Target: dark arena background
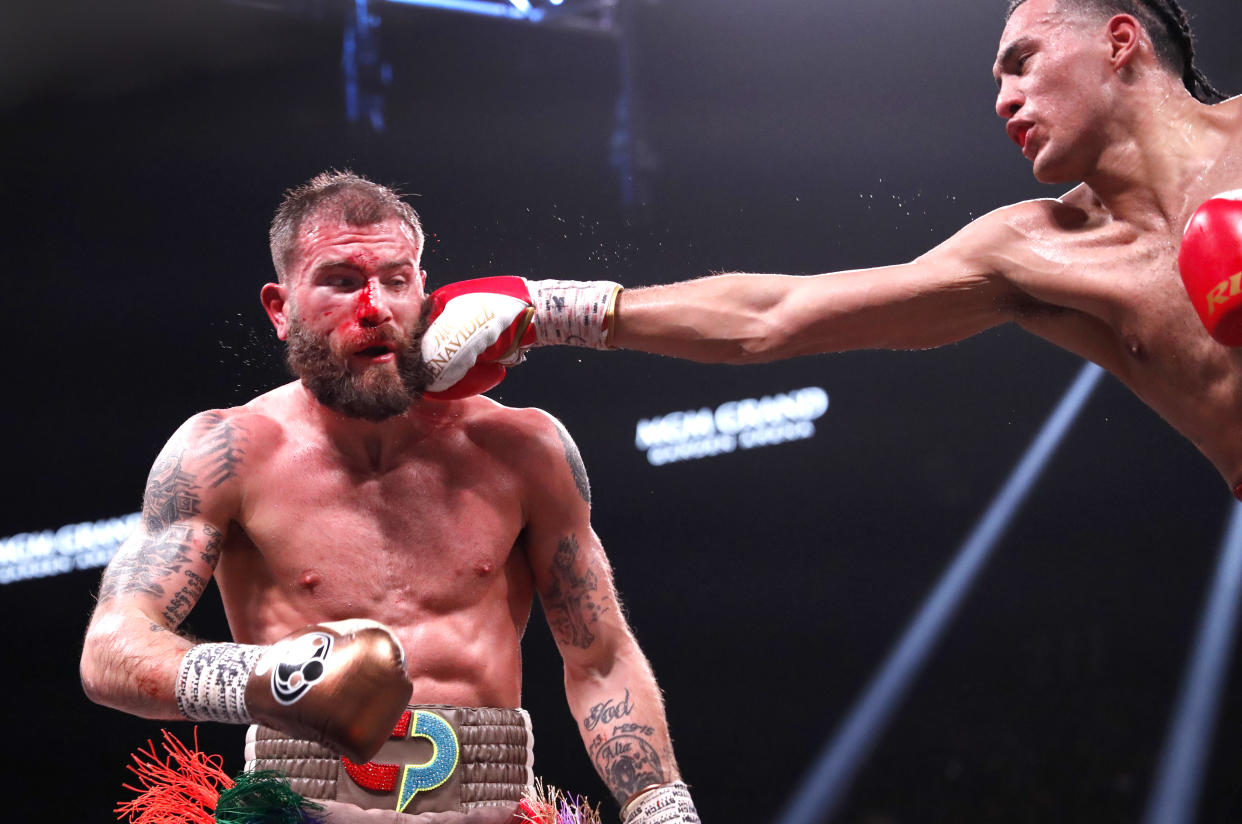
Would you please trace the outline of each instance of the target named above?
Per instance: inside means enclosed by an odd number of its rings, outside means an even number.
[[[992,62],[1004,20],[1000,0],[589,0],[438,3],[327,0],[9,1],[0,9],[0,134],[5,207],[6,489],[0,523],[0,596],[4,631],[5,821],[107,822],[124,792],[128,754],[167,728],[188,740],[191,724],[138,720],[87,702],[76,666],[102,566],[137,510],[149,465],[168,435],[196,410],[238,404],[289,379],[257,293],[272,275],[265,230],[282,191],[324,169],[348,167],[409,193],[430,234],[424,261],[432,287],[484,274],[613,279],[631,287],[726,271],[809,273],[908,261],[993,207],[1064,190],[1038,185],[993,110]],[[706,366],[626,352],[538,350],[490,395],[504,404],[546,408],[574,433],[593,481],[595,526],[611,556],[632,623],[663,688],[680,764],[705,822],[1089,822],[1242,821],[1242,680],[1231,632],[1236,591],[1217,567],[1228,548],[1232,498],[1206,459],[1111,377],[1012,327],[931,352],[860,352],[748,367]],[[535,717],[537,771],[548,781],[602,801],[606,821],[617,816],[576,735],[550,634],[537,609],[525,637],[524,703]],[[1242,6],[1235,0],[1188,0],[1203,70],[1226,92],[1242,92]],[[228,631],[214,587],[187,622],[194,636],[223,641]],[[203,726],[198,741],[240,770],[242,728]],[[1183,799],[1179,818],[1156,810],[1163,791]],[[831,816],[798,811],[808,797]]]

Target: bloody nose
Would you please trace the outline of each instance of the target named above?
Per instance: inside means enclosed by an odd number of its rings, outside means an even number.
[[[380,313],[377,284],[372,280],[360,291],[357,306],[356,315],[358,322],[375,321],[379,318]]]

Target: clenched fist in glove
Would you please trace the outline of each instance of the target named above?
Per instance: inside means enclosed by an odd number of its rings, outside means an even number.
[[[520,362],[529,347],[559,344],[605,349],[608,326],[620,285],[611,282],[531,281],[511,276],[498,276],[453,283],[430,294],[432,321],[422,340],[422,356],[433,377],[425,396],[437,399],[453,399],[481,393],[497,385],[504,377],[507,367]]]

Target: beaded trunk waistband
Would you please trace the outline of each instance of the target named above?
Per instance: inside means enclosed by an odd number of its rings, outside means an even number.
[[[528,714],[522,709],[466,708],[443,705],[412,705],[403,714],[391,736],[371,762],[358,765],[316,743],[293,738],[277,730],[258,725],[250,726],[246,741],[246,770],[277,770],[289,777],[292,789],[308,799],[343,801],[365,809],[387,809],[412,814],[427,812],[464,812],[479,806],[516,804],[533,781],[533,735]]]

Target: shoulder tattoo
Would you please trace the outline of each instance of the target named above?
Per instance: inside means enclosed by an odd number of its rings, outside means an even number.
[[[246,434],[244,428],[234,421],[227,420],[220,412],[208,412],[203,417],[203,421],[209,428],[206,441],[207,475],[206,479],[214,489],[237,475],[237,469],[243,459],[245,452],[243,447],[246,442]]]
[[[579,450],[562,425],[557,423],[556,430],[564,448],[566,461],[569,467],[578,490],[584,501],[589,505],[591,504],[591,495],[589,482],[584,464]]]

